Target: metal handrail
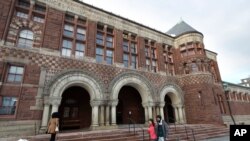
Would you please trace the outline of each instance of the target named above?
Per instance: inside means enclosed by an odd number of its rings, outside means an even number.
[[[130,124],[132,121],[133,124],[134,134],[135,136],[135,128],[136,122],[130,118],[128,118],[129,122],[129,134],[130,132]],[[138,126],[137,127],[142,130],[143,136],[142,140],[144,141],[144,129],[142,127]]]
[[[186,134],[186,138],[189,139],[188,132],[188,130],[191,130],[193,138],[194,141],[196,141],[195,136],[194,129],[188,127],[182,123],[178,123],[178,125],[184,126]],[[174,121],[175,129],[176,132],[176,120],[172,118],[168,118]],[[169,125],[169,122],[168,123]]]

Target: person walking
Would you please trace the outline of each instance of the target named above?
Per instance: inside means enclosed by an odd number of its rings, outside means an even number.
[[[51,136],[50,141],[55,141],[56,137],[56,134],[59,130],[59,114],[58,112],[54,112],[52,115],[52,116],[48,124],[48,126],[47,133],[50,134],[51,134]]]
[[[157,137],[157,141],[166,141],[168,134],[168,126],[166,122],[162,119],[161,115],[157,115],[156,120],[157,121],[156,124],[155,129]]]
[[[157,137],[155,131],[155,125],[153,119],[149,119],[149,123],[148,132],[150,137],[150,141],[156,141]]]

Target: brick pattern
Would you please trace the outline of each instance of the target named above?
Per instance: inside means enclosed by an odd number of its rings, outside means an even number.
[[[123,63],[123,32],[120,30],[115,30],[115,62],[119,63]]]
[[[87,29],[88,27],[87,36],[87,46],[86,55],[90,57],[94,57],[93,58],[95,57],[95,53],[96,39],[97,25],[94,21],[88,20],[88,25]]]
[[[157,56],[158,70],[164,72],[166,72],[164,60],[163,51],[162,44],[160,43],[156,43],[157,52]]]
[[[8,17],[10,10],[12,1],[10,0],[6,1],[0,1],[0,39],[3,39],[3,36],[6,24],[7,24]]]
[[[46,27],[44,31],[44,36],[43,45],[45,48],[54,49],[58,50],[60,47],[61,34],[63,26],[63,21],[64,13],[52,8],[48,8],[46,23]]]

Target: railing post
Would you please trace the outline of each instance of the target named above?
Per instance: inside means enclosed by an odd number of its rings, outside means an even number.
[[[192,128],[192,132],[194,141],[196,141],[194,133],[194,130]]]
[[[188,135],[186,126],[183,127],[185,127],[186,135],[186,136],[188,140]]]

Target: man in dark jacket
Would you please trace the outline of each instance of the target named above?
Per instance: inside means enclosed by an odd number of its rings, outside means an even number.
[[[161,115],[157,115],[156,119],[157,121],[155,128],[157,129],[155,129],[157,136],[157,141],[166,141],[166,140],[168,133],[168,126],[166,122],[162,119]]]

